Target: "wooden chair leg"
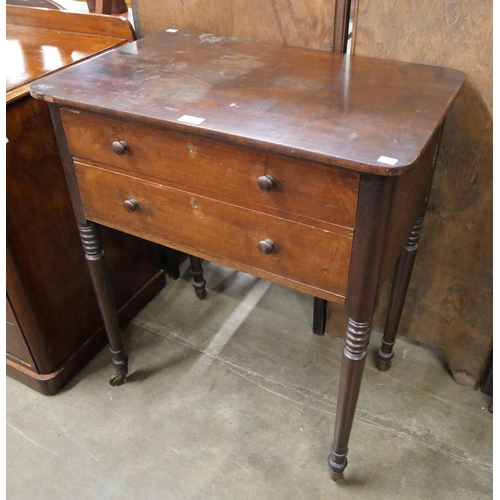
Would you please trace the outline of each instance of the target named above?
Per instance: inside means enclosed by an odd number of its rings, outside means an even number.
[[[111,386],[119,386],[126,382],[126,378],[128,370],[128,359],[124,352],[111,285],[106,270],[106,264],[104,258],[104,253],[99,233],[99,226],[93,222],[87,221],[86,225],[78,224],[79,231],[97,298],[108,339],[112,356],[112,363],[116,370],[116,375],[110,379]]]
[[[392,286],[391,293],[382,343],[381,347],[378,352],[377,364],[380,371],[386,371],[390,368],[394,354],[393,348],[410,280],[417,252],[419,242],[424,221],[423,214],[417,221],[397,262]]]
[[[193,278],[192,283],[196,293],[198,299],[203,300],[207,297],[206,286],[206,282],[203,276],[203,271],[201,261],[201,259],[190,255],[191,270]]]
[[[325,334],[326,321],[327,307],[327,301],[314,296],[313,315],[313,325],[312,330],[314,334],[321,336]]]

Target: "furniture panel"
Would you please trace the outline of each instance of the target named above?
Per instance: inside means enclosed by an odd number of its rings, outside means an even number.
[[[21,363],[30,369],[35,370],[34,363],[30,352],[11,306],[9,299],[7,296],[6,307],[6,346],[7,356],[8,356]]]
[[[41,9],[19,6],[7,5],[7,24],[13,26],[27,26],[33,29],[51,30],[57,32],[58,31],[75,34],[88,34],[98,38],[102,37],[107,38],[114,38],[116,43],[130,42],[136,39],[135,33],[131,23],[122,17],[116,17],[103,15],[82,13],[73,13],[62,11]],[[83,47],[78,47],[78,51],[84,49]]]

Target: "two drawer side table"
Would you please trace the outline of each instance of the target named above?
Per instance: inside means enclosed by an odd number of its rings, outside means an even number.
[[[31,85],[32,96],[49,102],[75,213],[108,334],[117,374],[111,381],[115,386],[125,381],[127,368],[98,234],[99,225],[108,226],[269,280],[330,301],[346,304],[347,322],[333,444],[328,462],[333,480],[339,478],[347,464],[347,449],[362,377],[373,316],[381,286],[400,256],[415,251],[422,226],[444,119],[464,80],[464,74],[454,70],[231,39],[171,29],[160,32]],[[390,316],[397,319],[412,265],[404,265],[394,284],[395,295]]]

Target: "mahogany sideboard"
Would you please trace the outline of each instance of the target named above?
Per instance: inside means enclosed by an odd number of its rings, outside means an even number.
[[[379,289],[401,254],[413,252],[419,239],[444,117],[466,77],[454,70],[225,38],[219,36],[168,29],[31,84],[32,96],[49,103],[80,233],[106,323],[117,374],[111,381],[114,386],[126,381],[127,364],[114,311],[99,236],[99,226],[110,227],[265,278],[326,300],[345,304],[347,315],[346,339],[342,362],[334,438],[328,462],[333,480],[339,478],[347,464],[347,451]],[[394,285],[399,292],[410,271],[407,266]]]
[[[48,106],[29,95],[29,83],[47,74],[133,40],[134,34],[129,23],[121,19],[13,6],[7,6],[6,47],[7,88],[6,99],[6,229],[7,251],[6,361],[8,375],[45,394],[54,394],[80,370],[107,342],[103,324],[80,242]],[[162,289],[166,281],[159,262],[157,245],[108,228],[102,235],[106,243],[111,280],[122,323],[131,318]]]

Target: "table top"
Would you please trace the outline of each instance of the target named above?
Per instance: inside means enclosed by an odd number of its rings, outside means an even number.
[[[241,40],[177,30],[164,30],[31,84],[31,95],[61,104],[99,112],[140,123],[184,131],[319,162],[382,175],[400,174],[412,168],[441,122],[465,80],[464,74],[455,70]]]
[[[115,46],[120,42],[116,38],[97,36],[89,34],[59,31],[25,26],[7,25],[6,30],[5,54],[6,72],[6,88],[7,92],[32,81],[44,75],[68,65]]]

